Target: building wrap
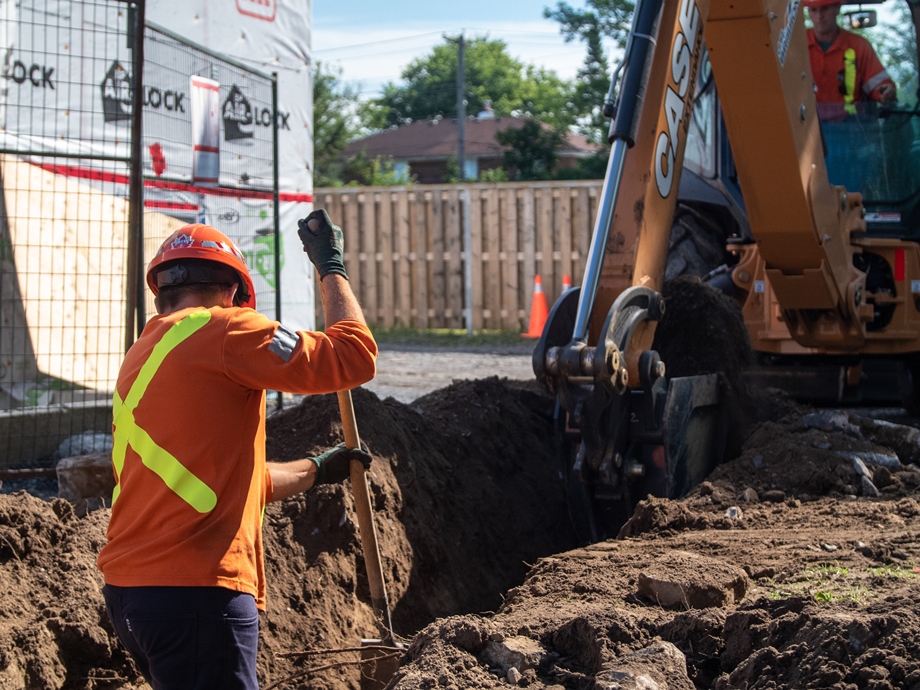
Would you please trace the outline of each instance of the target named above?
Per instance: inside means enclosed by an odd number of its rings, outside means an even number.
[[[273,109],[270,81],[259,76],[277,73],[282,318],[293,328],[315,327],[312,269],[296,234],[297,221],[312,210],[312,90],[310,74],[311,0],[159,0],[146,3],[148,25],[143,76],[145,207],[186,222],[209,222],[238,242],[250,266],[257,292],[268,294],[257,307],[269,315],[274,315],[274,240],[272,127]],[[131,96],[135,79],[128,6],[115,1],[101,5],[69,0],[0,0],[0,22],[19,29],[0,32],[3,79],[0,83],[0,147],[10,150],[128,158],[130,154]],[[85,184],[94,185],[108,167],[97,159],[74,159],[66,168],[56,165],[54,172],[79,176]],[[216,94],[197,113],[194,77],[216,83]],[[228,62],[208,59],[206,53],[189,49],[178,37],[252,67],[252,75]],[[145,260],[159,238],[145,226]],[[31,117],[40,107],[47,117]],[[202,131],[215,135],[200,141]],[[195,177],[198,168],[211,172]],[[92,36],[92,40],[76,40],[76,36]],[[43,30],[29,30],[30,23]]]
[[[223,53],[260,71],[278,74],[278,112],[280,208],[283,264],[281,275],[282,315],[285,323],[296,328],[311,328],[315,325],[312,268],[297,236],[297,221],[312,210],[313,126],[312,118],[311,45],[312,0],[158,0],[147,4],[147,19],[210,49]],[[271,137],[271,94],[264,95],[247,83],[231,83],[220,77],[220,112],[222,172],[225,168],[223,158],[255,146],[260,137]],[[226,197],[212,199],[208,209],[208,221],[225,231],[233,227],[235,219],[264,213],[265,205],[252,200],[232,205]],[[262,265],[274,259],[261,246],[243,248],[255,280]],[[242,171],[250,176],[249,185],[271,177],[271,170]],[[149,85],[165,91],[175,86],[144,79]]]

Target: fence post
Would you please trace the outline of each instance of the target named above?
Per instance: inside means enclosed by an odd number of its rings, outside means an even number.
[[[134,14],[135,26],[128,29],[134,31],[133,42],[134,97],[132,104],[129,195],[126,288],[125,351],[129,349],[143,328],[145,320],[144,300],[143,211],[143,179],[142,162],[143,140],[143,80],[145,21],[145,0],[138,0]]]
[[[468,185],[463,190],[462,194],[463,218],[463,231],[465,251],[465,260],[464,281],[465,317],[467,333],[472,335],[474,331],[473,316],[473,288],[472,271],[473,259],[471,221],[470,215],[471,209],[470,189]]]

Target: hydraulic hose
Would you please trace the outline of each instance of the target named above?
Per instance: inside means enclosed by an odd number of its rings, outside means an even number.
[[[606,248],[613,211],[621,182],[627,148],[633,147],[644,100],[652,61],[663,0],[639,0],[636,7],[625,60],[625,71],[615,121],[611,124],[610,136],[611,150],[588,254],[582,289],[579,298],[573,331],[573,341],[587,342],[589,322],[599,283],[604,252]]]
[[[637,3],[626,58],[626,68],[619,97],[616,118],[611,125],[609,136],[609,142],[619,139],[625,141],[630,148],[634,145],[651,69],[663,0],[641,0]]]

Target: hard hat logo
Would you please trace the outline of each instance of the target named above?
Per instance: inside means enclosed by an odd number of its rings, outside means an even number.
[[[170,249],[178,249],[192,246],[194,245],[194,241],[192,237],[188,235],[180,235],[174,239],[170,245]]]
[[[255,289],[243,254],[227,236],[209,225],[194,223],[179,229],[164,241],[153,260],[149,264],[147,274],[147,283],[153,293],[158,294],[160,287],[178,284],[185,281],[175,280],[180,276],[169,276],[162,280],[157,277],[165,269],[169,269],[175,264],[163,265],[181,259],[194,259],[223,265],[233,269],[239,278],[238,298],[240,306],[255,308]],[[207,282],[199,278],[193,282]]]

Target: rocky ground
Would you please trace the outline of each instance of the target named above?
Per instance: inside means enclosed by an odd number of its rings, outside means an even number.
[[[817,411],[793,403],[774,391],[760,391],[750,398],[754,413],[733,457],[682,500],[643,500],[616,540],[579,544],[570,521],[552,421],[554,401],[531,379],[498,378],[485,371],[408,402],[362,389],[353,392],[359,428],[375,459],[369,478],[395,633],[406,643],[391,689],[524,687],[585,689],[758,688],[920,689],[920,432],[852,411]],[[94,558],[104,542],[108,510],[78,516],[68,502],[18,491],[0,497],[0,688],[146,688],[116,640],[105,615]],[[350,650],[376,632],[350,488],[346,485],[319,489],[268,507],[264,523],[270,602],[262,618],[259,675],[263,688],[362,688],[359,654]],[[269,418],[268,457],[282,461],[307,455],[342,438],[336,396],[307,398]]]

